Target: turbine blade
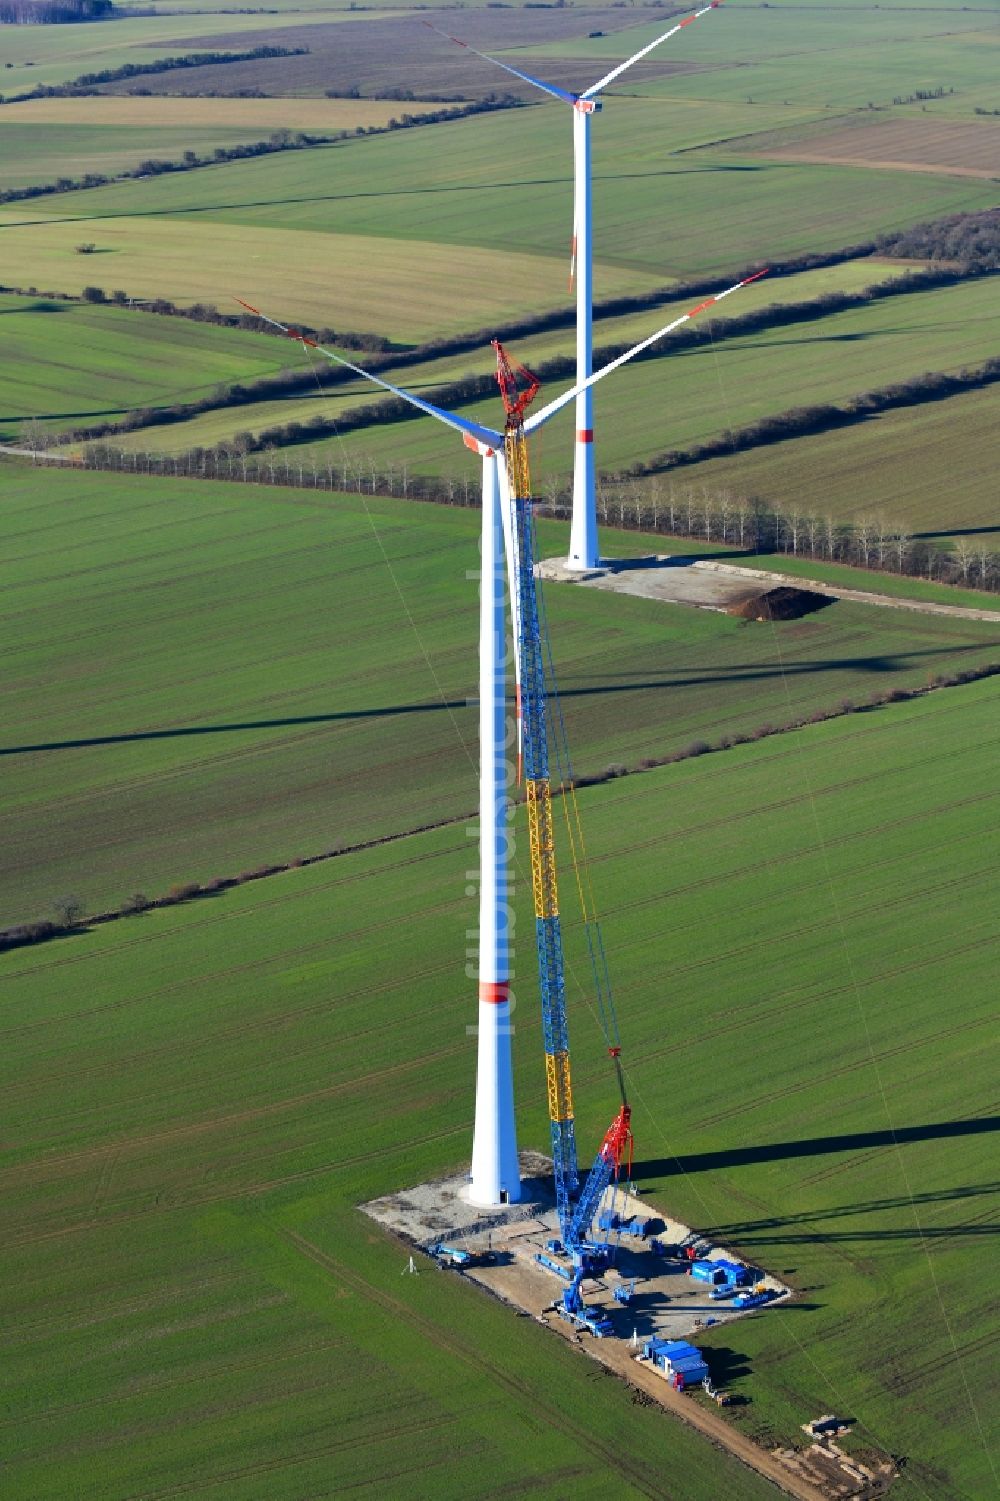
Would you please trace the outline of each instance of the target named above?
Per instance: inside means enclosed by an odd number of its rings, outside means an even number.
[[[572,293],[575,277],[578,243],[577,228],[575,221],[573,231],[571,242],[571,250],[569,280],[569,289]]]
[[[575,104],[578,96],[530,75],[495,57],[477,50],[469,44],[435,26],[424,18],[422,24],[456,45],[491,63],[523,81],[556,98],[571,105]]]
[[[503,448],[503,437],[501,433],[456,415],[432,404],[366,370],[328,349],[302,333],[272,318],[237,297],[239,304],[272,326],[303,345],[316,350],[330,361],[346,368],[366,380],[393,394],[417,409],[459,432],[494,449]]]
[[[702,302],[611,361],[584,381],[561,395],[527,419],[524,424],[524,430],[527,435],[541,426],[582,392],[641,353],[667,334],[694,318],[706,309],[767,274],[765,268]]]
[[[719,8],[724,0],[710,0],[710,3],[683,19],[646,46],[618,65],[594,84],[580,94],[580,99],[589,99],[594,97],[605,87],[616,79],[636,62],[646,56],[649,52],[712,9]]]

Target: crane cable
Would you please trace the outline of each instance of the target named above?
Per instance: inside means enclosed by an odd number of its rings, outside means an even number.
[[[609,1052],[614,1059],[624,1100],[624,1088],[618,1056],[621,1048],[620,1035],[600,921],[597,908],[569,748],[568,737],[558,689],[543,589],[535,582],[539,627],[545,660],[546,700],[552,734],[552,744],[560,781],[561,801],[597,1000],[599,1021]],[[532,536],[532,556],[538,557],[536,518],[532,507],[529,520]]]

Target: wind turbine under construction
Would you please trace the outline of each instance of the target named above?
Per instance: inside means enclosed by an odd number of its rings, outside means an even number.
[[[609,1250],[593,1240],[592,1226],[605,1193],[631,1149],[630,1108],[625,1091],[615,1013],[600,932],[585,878],[579,884],[583,920],[593,972],[596,1004],[621,1091],[621,1104],[581,1190],[577,1162],[551,795],[549,703],[555,690],[551,655],[534,563],[534,520],[526,439],[581,394],[577,384],[527,418],[525,412],[539,391],[539,381],[494,341],[506,421],[503,432],[444,409],[384,380],[241,300],[241,305],[274,327],[460,433],[465,444],[482,458],[482,551],[479,675],[480,711],[480,828],[478,1046],[475,1120],[469,1194],[472,1203],[487,1206],[517,1201],[521,1194],[512,1079],[508,933],[508,774],[505,747],[506,682],[504,552],[514,632],[540,991],[555,1189],[563,1245],[572,1261],[572,1272],[553,1267],[566,1280],[562,1309],[573,1322],[589,1327],[597,1313],[584,1307],[579,1288]],[[760,272],[701,302],[587,377],[588,388],[676,329],[764,273]],[[583,844],[574,827],[576,800],[558,712],[550,717],[556,733],[554,751],[575,853]]]
[[[712,0],[681,20],[601,77],[598,81],[577,95],[532,76],[501,58],[481,52],[426,20],[422,23],[448,40],[573,108],[574,178],[574,219],[570,274],[576,276],[576,379],[577,385],[572,518],[567,568],[580,572],[599,566],[596,506],[596,464],[594,446],[594,414],[592,388],[587,382],[593,368],[593,240],[591,174],[591,118],[603,108],[597,95],[646,55],[711,10],[720,7],[724,0]]]

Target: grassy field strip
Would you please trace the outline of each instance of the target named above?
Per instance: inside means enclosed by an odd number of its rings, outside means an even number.
[[[995,424],[996,391],[987,389],[920,406],[889,412],[847,429],[798,439],[685,468],[675,476],[677,484],[757,496],[778,507],[798,503],[804,495],[815,512],[847,520],[879,513],[899,519],[913,530],[949,539],[962,537],[973,547],[980,537],[994,549],[998,529],[995,476],[1000,459],[1000,441]]]
[[[30,91],[36,86],[68,83],[82,74],[139,62],[147,63],[185,51],[178,40],[215,35],[219,30],[219,16],[210,12],[193,15],[155,15],[129,16],[93,23],[60,28],[60,33],[41,36],[26,26],[0,25],[3,60],[13,65],[4,71],[4,92],[8,97]],[[266,14],[251,14],[240,17],[240,31],[267,31],[273,29],[273,19]],[[336,15],[303,12],[295,15],[295,26],[338,20]],[[267,38],[262,36],[254,45],[266,44]]]
[[[683,448],[769,415],[803,405],[847,400],[854,395],[924,371],[958,369],[994,356],[1000,346],[989,314],[996,296],[995,278],[905,295],[822,318],[728,338],[705,327],[699,345],[672,350],[669,339],[595,390],[595,417],[600,467],[610,470],[673,448]],[[372,458],[382,470],[406,461],[411,472],[461,474],[462,460],[453,443],[433,419],[418,418],[329,438],[308,446],[323,460],[341,463],[345,452],[359,465]],[[569,474],[573,412],[559,413],[533,443],[532,474],[537,481]],[[496,400],[485,399],[458,409],[467,415],[496,421]],[[681,489],[692,481],[687,468],[663,475],[661,482]]]
[[[738,66],[743,70],[749,61],[764,57],[775,60],[795,57],[804,72],[817,68],[830,52],[865,51],[873,47],[893,49],[901,42],[954,37],[981,30],[986,10],[937,4],[918,10],[906,7],[903,14],[893,14],[893,7],[809,5],[774,3],[762,8],[759,4],[728,0],[717,15],[709,16],[670,43],[670,59],[694,62],[711,72]],[[558,43],[507,49],[509,54],[526,56],[540,52],[610,63],[627,58],[663,31],[656,20],[594,38],[577,37]],[[853,12],[849,29],[844,27],[843,12],[848,9]]]
[[[261,139],[266,132],[259,128],[221,126],[214,128],[179,122],[169,126],[91,124],[84,121],[72,124],[37,123],[17,116],[18,105],[0,110],[0,190],[53,183],[61,178],[78,179],[91,172],[110,176],[134,168],[149,157],[178,161],[188,149],[210,156],[213,149]],[[50,102],[70,102],[79,105],[80,100]]]
[[[4,921],[23,920],[78,884],[92,909],[147,891],[367,839],[464,813],[475,804],[474,630],[477,586],[464,575],[476,558],[477,513],[419,504],[241,487],[8,468],[4,512],[10,533],[3,648],[9,708],[3,744]],[[548,597],[564,706],[578,770],[586,772],[774,722],[894,683],[917,686],[938,672],[998,658],[997,632],[990,626],[839,604],[814,619],[772,631],[700,612],[556,587]],[[364,615],[364,651],[345,651],[343,621]],[[636,538],[607,531],[605,551],[634,551]],[[562,526],[541,528],[543,551],[565,546]],[[61,510],[72,497],[74,526],[60,533]],[[403,599],[392,586],[381,548],[385,548]],[[87,850],[84,882],[78,851]]]
[[[5,261],[19,269],[24,235],[16,226],[31,224],[31,242],[53,286],[67,285],[76,268],[65,250],[68,222],[90,224],[89,236],[136,236],[127,282],[133,294],[157,279],[157,293],[219,298],[231,280],[216,245],[217,224],[252,225],[260,236],[304,232],[307,240],[287,243],[284,263],[258,266],[246,293],[258,306],[279,291],[288,316],[306,318],[319,289],[307,292],[298,284],[299,250],[307,256],[313,234],[371,237],[557,257],[566,266],[571,190],[567,124],[557,112],[538,107],[505,116],[501,132],[489,116],[435,126],[433,131],[405,132],[74,194],[60,198],[57,212],[4,213],[1,219]],[[728,133],[713,105],[700,112],[660,102],[622,99],[594,135],[597,296],[612,293],[614,270],[654,275],[658,284],[671,276],[721,272],[757,259],[843,245],[846,224],[853,240],[930,217],[993,202],[988,185],[941,176],[871,173],[863,169],[786,164],[677,151]],[[206,272],[218,277],[214,290],[187,290],[156,264],[156,246],[180,218]],[[344,310],[351,268],[344,248],[325,292],[327,306],[320,322],[356,326],[365,320]],[[408,289],[421,284],[419,265],[408,271],[400,260],[398,274]],[[789,122],[765,111],[755,128]],[[530,161],[530,171],[511,173],[510,161]],[[747,114],[744,107],[732,113],[732,134]],[[448,263],[453,276],[462,271],[465,255]],[[668,212],[670,234],[665,242],[663,212]],[[385,332],[401,334],[385,317]]]
[[[74,246],[91,235],[102,258],[99,266],[110,288],[121,285],[132,297],[168,296],[179,303],[210,301],[222,305],[235,295],[304,320],[316,327],[338,322],[369,330],[391,328],[398,339],[420,342],[448,331],[476,328],[554,306],[565,297],[565,258],[467,247],[460,256],[443,255],[437,243],[311,232],[275,227],[254,229],[249,246],[246,228],[179,218],[81,218],[44,218],[33,209],[31,215],[0,212],[0,229],[8,274],[20,284],[42,284],[77,296],[95,275],[95,259],[76,254]],[[641,291],[658,284],[650,272],[614,269],[602,278],[606,294]]]
[[[291,421],[307,421],[314,416],[336,416],[354,406],[380,401],[380,392],[368,382],[353,379],[326,392],[318,386],[307,394],[231,408],[222,408],[167,426],[121,435],[121,447],[179,454],[196,445],[208,446],[231,438],[235,432],[262,430]],[[864,259],[753,284],[742,297],[721,305],[718,323],[773,304],[811,300],[830,292],[860,290],[876,282],[888,281],[910,269],[898,263]],[[386,378],[418,393],[433,396],[434,388],[471,373],[488,376],[495,368],[495,357],[487,342],[482,349],[385,370]],[[631,344],[691,305],[691,296],[676,303],[668,302],[642,312],[595,320],[595,339],[599,348]],[[535,368],[554,355],[572,355],[576,346],[573,326],[513,341],[519,357]],[[288,366],[306,371],[312,362],[324,367],[324,357],[305,353],[298,349],[285,351]],[[487,421],[497,419],[488,401],[477,407]],[[338,463],[339,445],[327,445],[328,457]]]
[[[360,99],[210,98],[156,96],[146,97],[99,96],[38,99],[9,104],[4,108],[0,125],[43,124],[81,129],[103,127],[138,129],[195,129],[209,131],[229,130],[245,140],[283,129],[319,133],[365,126],[383,126],[403,111],[415,115],[442,108],[438,103]]]
[[[363,1423],[372,1392],[405,1391],[398,1422],[448,1423],[451,1362],[467,1384],[520,1382],[505,1411],[578,1368],[556,1341],[440,1277],[399,1281],[399,1250],[357,1222],[355,1201],[446,1168],[463,1153],[471,1098],[470,1045],[460,1029],[468,989],[446,935],[464,928],[465,840],[445,829],[407,842],[418,863],[387,847],[233,892],[213,903],[150,915],[75,941],[2,959],[6,1014],[46,1026],[7,1037],[8,1133],[22,1163],[3,1170],[13,1232],[32,1239],[5,1252],[11,1371],[21,1395],[11,1494],[54,1497],[56,1481],[96,1463],[106,1494],[159,1493],[210,1472],[230,1495],[300,1497],[330,1433],[331,1403],[359,1465],[367,1457],[373,1495],[396,1458],[380,1425]],[[836,1393],[860,1421],[860,1438],[908,1454],[900,1495],[981,1490],[983,1460],[971,1416],[941,1366],[950,1348],[925,1262],[930,1253],[977,1401],[990,1382],[975,1299],[986,1136],[935,1137],[934,1122],[969,1117],[969,1068],[980,1068],[989,1007],[980,941],[988,902],[956,879],[981,867],[989,827],[949,803],[988,794],[996,689],[983,683],[582,794],[600,901],[620,896],[606,922],[636,1093],[642,1179],[666,1205],[812,1289],[787,1313],[740,1323],[737,1336],[703,1336],[753,1402],[736,1420],[760,1437],[792,1437],[801,1414]],[[545,1136],[537,1026],[527,965],[515,1047],[524,1142]],[[603,1419],[645,1463],[685,1435],[601,1383]],[[596,1033],[574,1000],[582,1138],[594,1136],[612,1099]],[[685,1495],[739,1495],[743,1475],[693,1470]],[[928,1129],[899,1150],[862,1144],[888,1135],[873,1056],[897,1127]],[[564,1465],[553,1413],[538,1460],[521,1442],[516,1464]],[[448,1467],[412,1494],[480,1494]],[[649,828],[662,829],[674,871],[696,879],[664,883],[662,850],[640,846]],[[962,1004],[941,1017],[936,974],[944,961]],[[657,939],[673,976],[666,989],[651,982],[649,947]],[[845,913],[845,933],[815,928],[835,894]],[[365,1100],[365,1142],[334,1147]],[[382,925],[375,949],[350,938],[376,909]],[[921,1411],[950,1393],[949,1424],[926,1426]],[[840,943],[847,942],[868,1024],[861,1026]],[[430,1338],[440,1338],[433,1388],[419,1374]],[[818,797],[828,870],[807,807]],[[922,1338],[898,1317],[901,1286]],[[905,1181],[919,1182],[920,1238]],[[941,817],[955,818],[955,843],[940,844]],[[123,1269],[112,1285],[99,1278],[109,1256]],[[588,1411],[585,1366],[572,1411]],[[612,1462],[575,1447],[593,1473]],[[692,807],[710,803],[715,825],[691,818]],[[103,1009],[88,1018],[77,997],[90,993]],[[782,792],[804,795],[801,814],[789,813]],[[651,901],[622,907],[623,884]],[[683,1153],[685,1175],[672,1175],[670,1151]],[[474,1352],[489,1348],[491,1369],[478,1370]],[[954,762],[955,724],[968,753]]]
[[[903,22],[897,40],[883,46],[838,47],[815,52],[811,67],[795,56],[771,58],[757,49],[749,65],[695,73],[659,81],[644,82],[637,90],[646,97],[697,98],[709,104],[750,100],[772,108],[787,101],[789,107],[824,106],[836,122],[846,109],[866,110],[870,103],[880,109],[893,108],[893,99],[910,97],[917,88],[955,87],[956,93],[928,106],[928,111],[946,118],[973,119],[975,107],[995,108],[997,30],[978,15],[978,28],[946,39],[932,35],[912,40]]]
[[[630,93],[748,104],[747,116],[752,118],[753,107],[808,104],[839,112],[849,107],[890,106],[894,97],[908,97],[917,87],[954,86],[955,94],[940,102],[944,112],[971,116],[974,105],[989,104],[995,78],[997,38],[995,19],[987,10],[962,11],[942,6],[895,15],[888,7],[854,10],[846,36],[841,7],[813,10],[772,6],[735,7],[692,28],[676,44],[671,56],[699,65],[699,71],[624,84]],[[659,33],[656,22],[626,32],[589,40],[580,39],[516,50],[530,73],[529,59],[545,56],[578,58],[582,77],[599,77],[608,63],[626,56]]]
[[[806,128],[769,134],[759,142],[759,154],[783,160],[848,163],[895,170],[948,171],[995,179],[1000,153],[1000,122],[980,120],[966,124],[948,120],[918,120],[903,118],[866,124],[854,117],[841,128],[817,132]],[[749,144],[741,141],[741,150]]]
[[[89,421],[117,420],[136,407],[163,405],[207,394],[220,384],[251,380],[285,368],[290,350],[282,343],[259,335],[119,308],[57,302],[36,298],[0,296],[4,357],[0,381],[0,441],[17,441],[24,421],[37,418],[53,428]]]

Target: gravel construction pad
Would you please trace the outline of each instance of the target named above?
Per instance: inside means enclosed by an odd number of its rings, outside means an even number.
[[[759,582],[694,568],[695,557],[650,554],[633,558],[602,563],[601,569],[586,573],[568,571],[560,559],[548,559],[539,564],[537,571],[542,578],[554,582],[572,582],[623,594],[719,611],[726,611],[759,597],[762,589]]]
[[[535,1262],[536,1253],[544,1251],[546,1241],[559,1235],[549,1159],[522,1153],[522,1200],[516,1204],[484,1210],[468,1203],[466,1177],[462,1175],[426,1183],[361,1206],[375,1221],[422,1249],[439,1240],[475,1254],[492,1251],[495,1263],[470,1267],[459,1273],[481,1284],[507,1302],[575,1338],[578,1332],[553,1310],[565,1283]],[[622,1236],[615,1266],[599,1279],[586,1280],[582,1290],[586,1305],[601,1308],[614,1323],[615,1337],[599,1343],[626,1345],[654,1334],[671,1339],[689,1338],[706,1326],[730,1322],[745,1315],[725,1302],[710,1300],[708,1286],[691,1280],[686,1259],[656,1255],[637,1237]],[[696,1232],[621,1189],[614,1205],[621,1215],[663,1219],[664,1227],[655,1237],[669,1248],[701,1241]],[[637,1283],[629,1304],[615,1302],[612,1290],[622,1281]],[[759,1280],[781,1298],[790,1290],[763,1272]],[[712,1245],[700,1259],[719,1259],[728,1253]],[[587,1348],[598,1342],[588,1335],[582,1337]],[[611,1204],[610,1190],[603,1203]]]

